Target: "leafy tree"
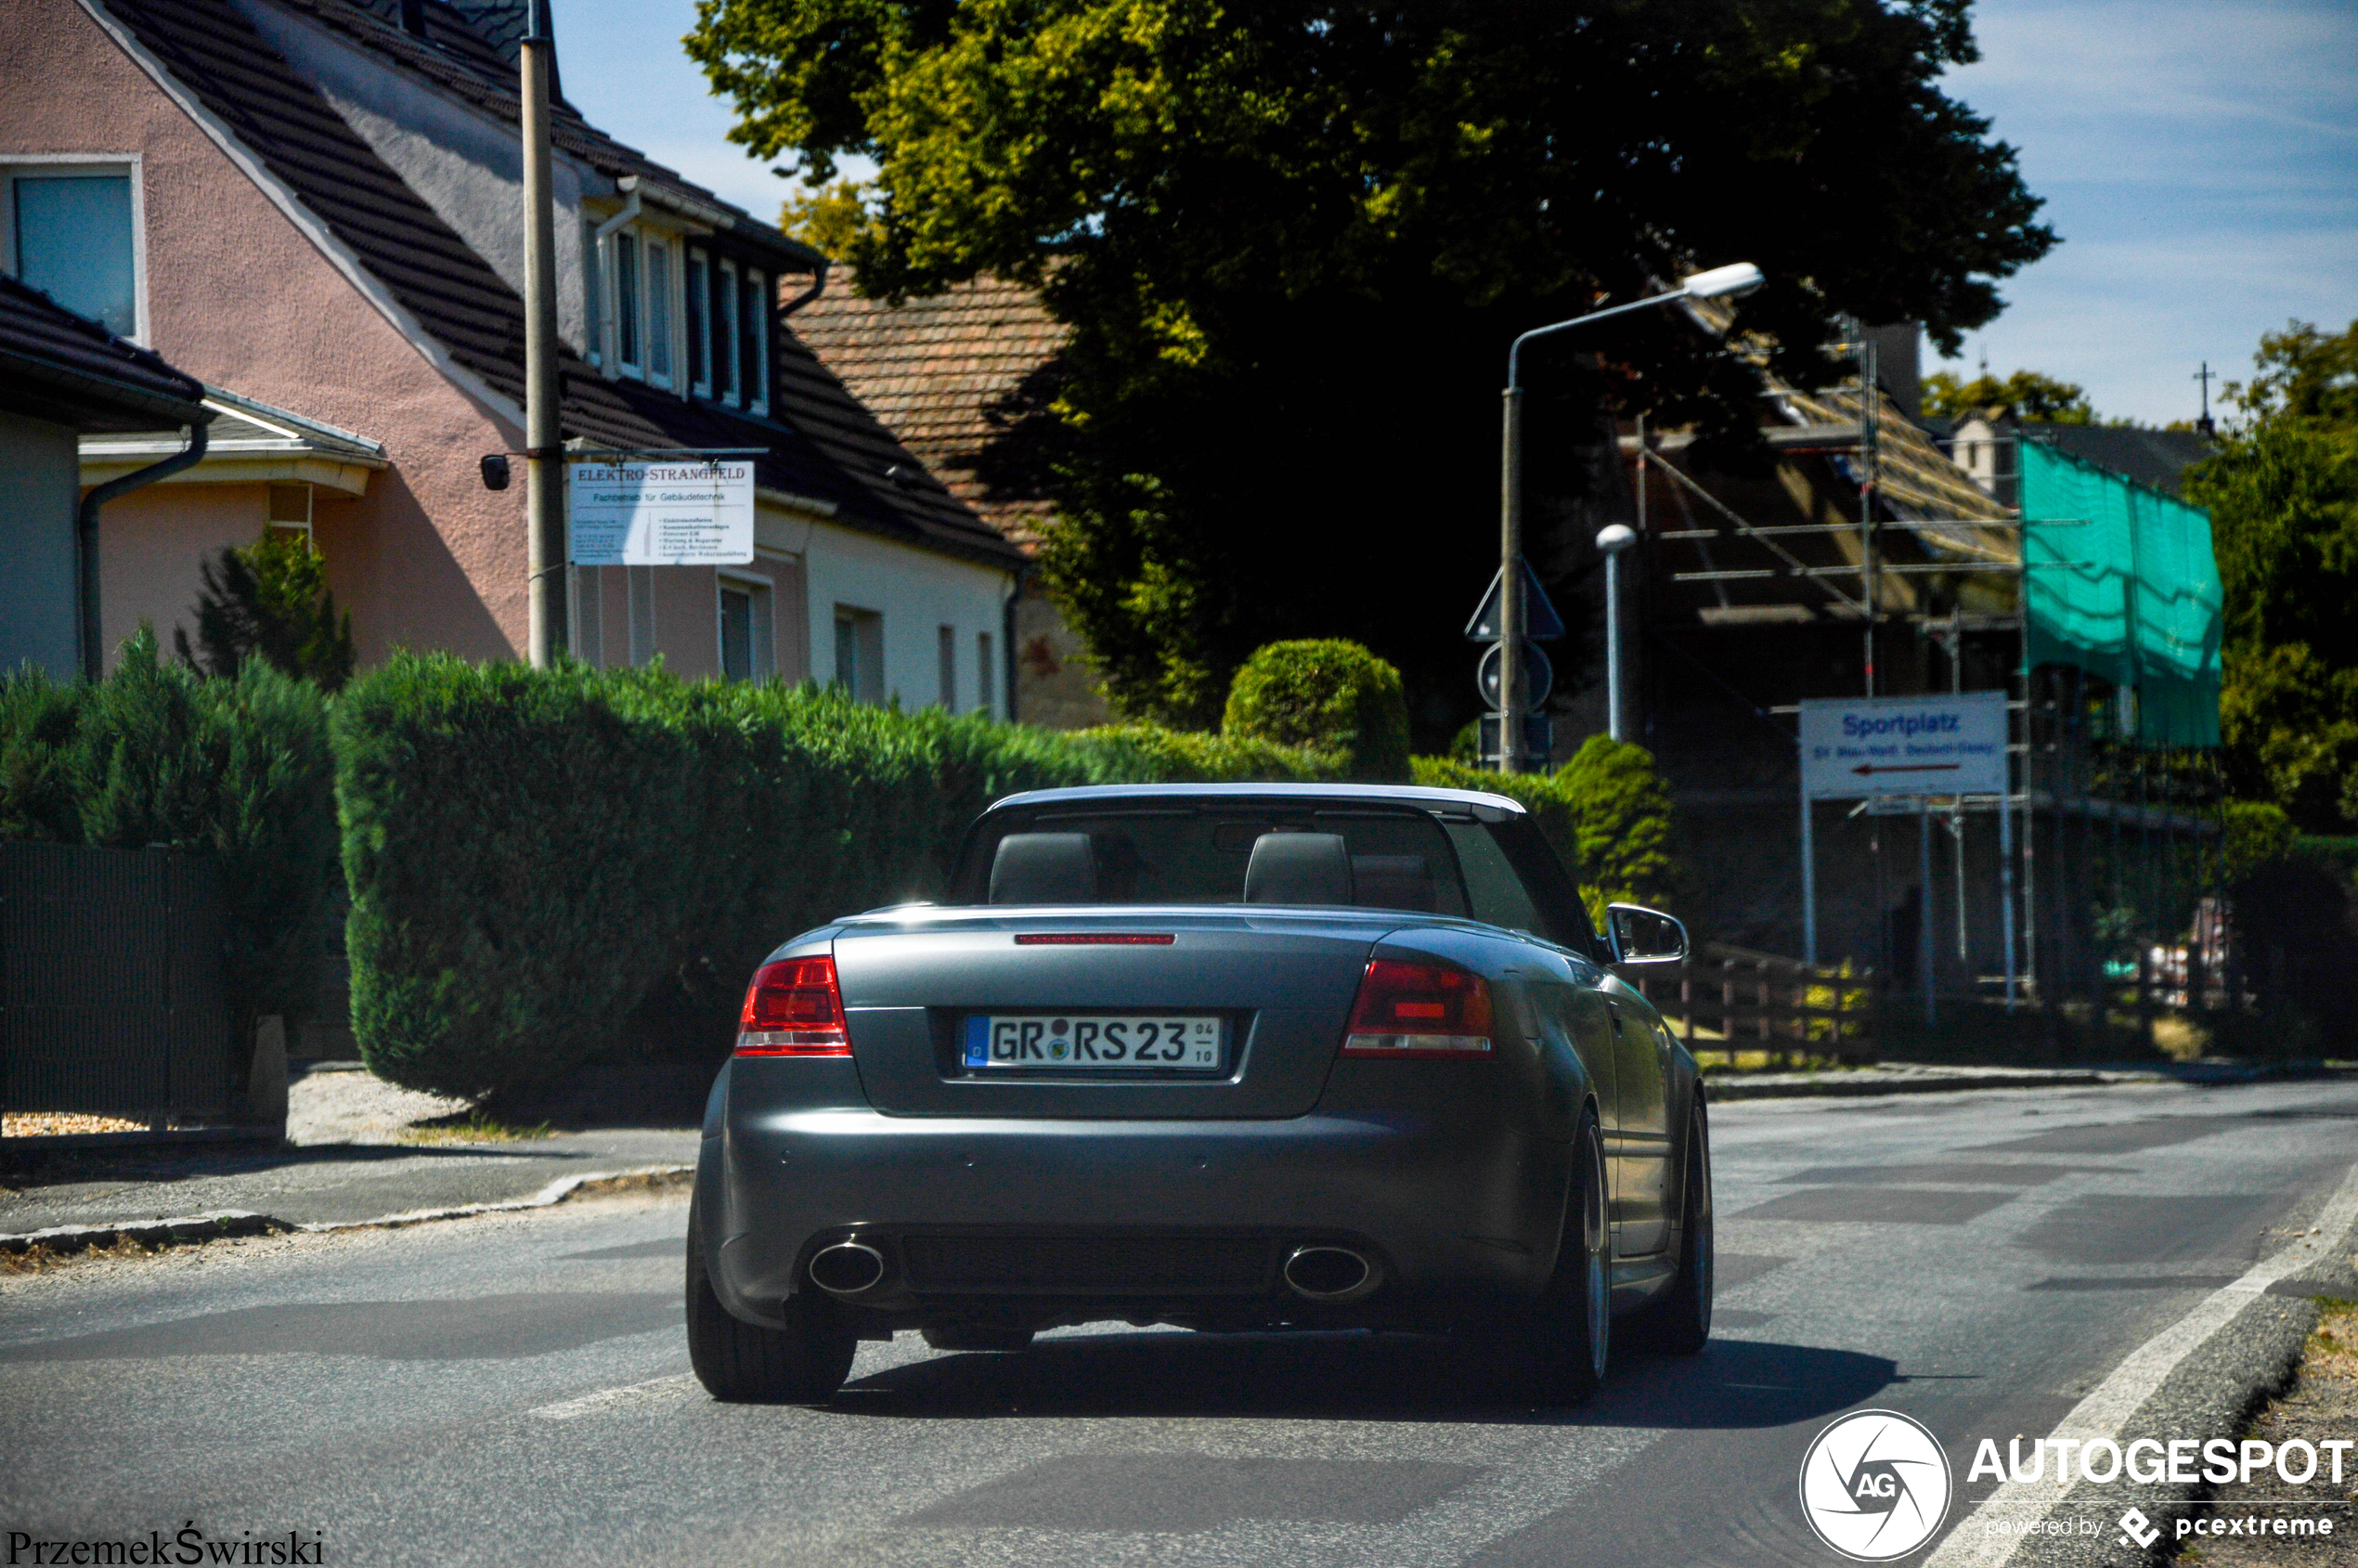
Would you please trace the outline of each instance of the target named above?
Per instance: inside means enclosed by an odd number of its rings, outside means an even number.
[[[1968,382],[1952,371],[1937,371],[1923,379],[1922,396],[1924,412],[1935,418],[1956,419],[1994,405],[2009,405],[2019,418],[2029,421],[2073,424],[2094,423],[2095,414],[2082,386],[2030,369],[2018,369],[2002,381],[1986,373]]]
[[[195,610],[198,628],[197,650],[192,650],[185,628],[175,628],[175,650],[182,662],[213,676],[233,678],[249,660],[258,657],[282,673],[312,681],[330,693],[341,689],[353,674],[355,655],[349,614],[338,615],[332,592],[325,587],[324,564],[304,539],[286,530],[272,530],[252,546],[227,549],[201,568],[201,590]]]
[[[2221,452],[2189,472],[2187,499],[2209,508],[2226,604],[2222,722],[2235,786],[2248,798],[2274,801],[2309,832],[2334,832],[2358,818],[2358,320],[2337,335],[2300,322],[2262,338],[2250,383],[2229,383],[2228,397],[2244,417],[2228,427]]]
[[[785,233],[818,249],[831,258],[848,255],[869,237],[876,225],[865,202],[862,185],[849,178],[791,196],[782,206],[779,227]]]
[[[1077,439],[1053,485],[1060,518],[1042,555],[1047,575],[1123,711],[1209,727],[1245,654],[1269,641],[1335,636],[1363,642],[1402,668],[1426,744],[1442,745],[1474,706],[1460,624],[1495,566],[1498,399],[1506,344],[1522,329],[1641,295],[1695,266],[1752,259],[1771,279],[1736,318],[1774,342],[1778,369],[1805,384],[1828,381],[1834,315],[1921,321],[1946,350],[2001,308],[1995,284],[2054,243],[1989,123],[1939,91],[1941,71],[1976,57],[1965,0],[1431,0],[1348,7],[1303,0],[702,0],[688,47],[740,113],[732,136],[764,158],[796,153],[815,186],[848,154],[875,161],[876,223],[850,240],[862,292],[900,299],[988,273],[1034,285],[1071,332],[1055,412]],[[1642,408],[1741,450],[1757,440],[1753,378],[1666,313],[1645,313],[1531,356],[1529,510],[1538,556],[1587,485],[1600,409]]]

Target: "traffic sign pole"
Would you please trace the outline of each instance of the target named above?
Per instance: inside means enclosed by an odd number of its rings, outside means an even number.
[[[1522,662],[1515,654],[1524,637],[1525,608],[1522,579],[1521,434],[1522,394],[1519,385],[1509,383],[1503,395],[1499,638],[1507,652],[1501,662],[1499,700],[1500,724],[1499,770],[1504,774],[1520,771],[1525,701]]]

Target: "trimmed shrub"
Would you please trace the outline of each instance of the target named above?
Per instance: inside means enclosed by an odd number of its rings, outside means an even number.
[[[1556,774],[1571,791],[1578,823],[1578,854],[1584,881],[1597,887],[1608,901],[1659,902],[1671,897],[1676,875],[1673,848],[1673,807],[1668,789],[1655,770],[1651,753],[1639,745],[1595,733]]]
[[[1223,735],[1235,739],[1329,750],[1339,754],[1346,778],[1374,782],[1405,782],[1410,774],[1408,717],[1399,671],[1354,641],[1322,640],[1275,642],[1258,649],[1235,675],[1223,720]]]
[[[0,679],[0,835],[63,843],[136,848],[162,844],[214,859],[229,916],[228,986],[233,1006],[243,1020],[276,1012],[295,1022],[316,1004],[337,843],[325,697],[316,689],[255,661],[232,680],[208,680],[160,663],[151,628],[125,641],[118,667],[99,684],[61,685],[29,668]]]
[[[849,913],[939,893],[965,828],[993,798],[1024,789],[1123,781],[1322,777],[1323,756],[1261,744],[1121,727],[1068,735],[927,711],[900,714],[812,687],[682,682],[660,671],[529,670],[406,654],[357,680],[339,701],[334,728],[352,912],[353,1027],[371,1069],[398,1083],[467,1097],[527,1089],[602,1054],[645,1049],[649,1017],[685,1017],[693,1038],[723,1039],[751,968],[783,939]]]
[[[1604,905],[1617,901],[1662,905],[1670,901],[1676,877],[1671,801],[1647,750],[1595,734],[1554,773],[1502,774],[1448,758],[1414,758],[1413,781],[1420,785],[1488,791],[1514,799],[1531,813],[1581,888],[1593,919],[1600,920]]]

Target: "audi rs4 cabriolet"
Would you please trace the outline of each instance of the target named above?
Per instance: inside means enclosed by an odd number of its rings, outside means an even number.
[[[1195,785],[1060,789],[1004,798],[968,829],[946,902],[875,910],[794,937],[758,968],[706,1114],[686,1249],[687,1331],[696,1376],[720,1400],[823,1401],[847,1378],[858,1341],[915,1328],[935,1348],[1018,1352],[1044,1328],[1108,1319],[1222,1332],[1367,1328],[1453,1334],[1503,1349],[1547,1401],[1585,1400],[1605,1375],[1617,1324],[1672,1354],[1699,1351],[1711,1328],[1714,1220],[1704,1095],[1692,1060],[1617,968],[1683,957],[1687,934],[1669,915],[1617,903],[1600,937],[1541,831],[1513,800],[1479,792],[1369,785]]]

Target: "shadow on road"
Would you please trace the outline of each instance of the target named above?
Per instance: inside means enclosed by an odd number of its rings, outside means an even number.
[[[1716,1341],[1696,1358],[1630,1356],[1621,1361],[1603,1393],[1586,1407],[1542,1407],[1532,1404],[1502,1360],[1481,1346],[1429,1337],[1392,1334],[1207,1335],[1108,1333],[1043,1339],[1021,1355],[956,1354],[891,1367],[849,1383],[831,1407],[841,1414],[886,1418],[1246,1416],[1360,1420],[1449,1420],[1693,1430],[1776,1427],[1857,1406],[1898,1379],[1888,1359],[1845,1351],[1743,1340]]]

